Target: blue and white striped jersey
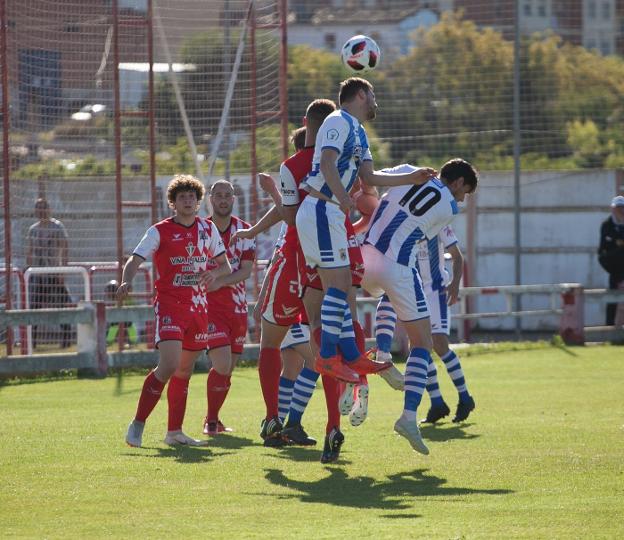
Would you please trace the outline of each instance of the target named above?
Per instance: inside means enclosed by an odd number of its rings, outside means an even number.
[[[425,239],[432,239],[446,226],[450,223],[458,212],[457,203],[450,191],[439,179],[435,178],[421,185],[409,185],[390,188],[383,196],[379,205],[372,217],[370,226],[365,238],[365,242],[372,245],[379,251],[392,260],[409,267],[415,268],[417,263],[417,243]],[[383,170],[382,172],[400,174],[411,172],[419,168],[408,164],[404,164],[393,168]]]
[[[457,239],[450,225],[442,228],[440,232],[433,238],[420,241],[417,246],[417,269],[422,281],[423,287],[429,287],[433,290],[440,290],[449,283],[450,277],[445,265],[445,260],[444,256],[445,250],[457,243]]]
[[[324,121],[317,134],[311,172],[307,176],[305,184],[337,202],[336,198],[327,184],[320,169],[321,153],[323,149],[332,148],[338,152],[336,163],[342,184],[348,193],[357,177],[358,169],[363,161],[372,161],[372,158],[366,133],[363,127],[355,117],[343,110],[337,110],[330,114]]]

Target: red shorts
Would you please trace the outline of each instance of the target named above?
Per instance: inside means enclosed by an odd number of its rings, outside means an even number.
[[[360,247],[357,237],[350,220],[346,217],[345,226],[347,232],[348,250],[352,280],[352,286],[359,286],[362,280],[364,272],[364,265]],[[303,287],[308,287],[319,290],[323,289],[320,277],[316,268],[312,268],[306,265],[304,270],[300,269],[302,277],[302,283]]]
[[[299,257],[293,249],[287,251],[279,250],[277,258],[268,271],[267,278],[268,282],[266,295],[262,307],[262,316],[267,322],[281,326],[290,326],[301,321],[301,315],[305,313],[300,294]]]
[[[154,306],[156,319],[155,340],[157,346],[159,342],[172,340],[177,341],[182,341],[182,347],[186,350],[199,351],[206,348],[208,341],[208,337],[206,330],[208,322],[206,313],[190,311],[193,306],[176,302],[156,301]]]
[[[232,311],[223,311],[211,309],[207,316],[207,346],[208,350],[230,345],[231,353],[238,354],[242,353],[246,338],[248,322],[248,317],[246,313],[236,313]]]

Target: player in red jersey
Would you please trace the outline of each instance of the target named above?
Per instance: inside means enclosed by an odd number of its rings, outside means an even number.
[[[208,316],[208,352],[212,365],[207,380],[207,413],[204,423],[203,433],[212,436],[232,430],[225,427],[219,419],[219,413],[230,389],[232,372],[243,350],[247,329],[247,306],[245,280],[250,276],[255,256],[255,240],[233,237],[236,230],[249,228],[249,224],[232,214],[235,197],[232,184],[225,180],[220,180],[212,185],[210,192],[210,200],[213,210],[212,220],[220,232],[232,270],[231,274],[220,277],[207,286]],[[208,261],[208,269],[217,265],[216,261]]]
[[[263,421],[261,435],[266,446],[280,446],[285,442],[281,434],[282,426],[278,416],[278,394],[281,367],[280,346],[291,325],[299,322],[301,314],[305,313],[300,296],[300,250],[294,220],[299,202],[307,194],[299,189],[299,185],[310,171],[316,133],[323,120],[336,109],[333,101],[320,99],[312,102],[307,108],[305,118],[306,130],[305,147],[286,160],[280,167],[281,194],[269,191],[277,204],[249,230],[238,234],[251,238],[283,219],[289,226],[283,244],[278,250],[275,261],[267,274],[268,290],[262,309],[262,327],[259,367],[260,380],[266,407],[266,415]],[[328,403],[328,431],[334,428],[341,422],[337,406],[339,388],[334,380],[323,381]],[[288,439],[299,444],[315,444],[302,429],[298,437]],[[269,175],[261,175],[261,186],[268,188],[275,187]],[[318,377],[311,362],[300,374]],[[295,382],[291,381],[295,395],[298,391]],[[301,389],[305,393],[311,383]]]
[[[131,446],[141,447],[145,421],[159,400],[165,384],[169,382],[167,394],[169,410],[167,434],[164,443],[172,445],[180,444],[200,446],[206,443],[187,436],[182,431],[189,381],[195,361],[208,343],[205,287],[231,271],[219,231],[211,221],[197,217],[198,206],[205,193],[203,183],[189,175],[176,175],[168,185],[167,196],[170,207],[174,210],[174,216],[158,223],[149,228],[124,267],[120,286],[117,291],[117,297],[120,301],[130,293],[133,278],[142,262],[152,256],[158,275],[155,285],[156,345],[160,352],[158,365],[145,379],[134,420],[129,424],[125,442]],[[216,265],[209,270],[206,263],[214,258]]]

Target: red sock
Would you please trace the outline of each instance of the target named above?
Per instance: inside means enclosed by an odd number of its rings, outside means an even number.
[[[159,380],[153,371],[149,373],[144,382],[141,394],[139,400],[135,417],[135,420],[144,423],[160,399],[165,383]]]
[[[174,376],[172,376],[169,382],[167,391],[168,407],[168,431],[176,431],[181,430],[185,414],[188,393],[189,379],[184,379]]]
[[[327,434],[335,427],[340,428],[340,418],[341,420],[338,404],[341,392],[340,387],[340,382],[336,379],[330,376],[322,375],[322,380],[326,403],[328,421],[327,419],[326,432]]]
[[[215,422],[218,420],[220,410],[227,396],[230,386],[230,376],[221,374],[212,368],[209,373],[207,380],[207,401],[208,405],[207,414],[207,422]]]
[[[262,391],[266,407],[266,420],[278,415],[278,403],[279,381],[281,370],[281,354],[279,349],[271,348],[261,348],[258,363],[259,376]]]

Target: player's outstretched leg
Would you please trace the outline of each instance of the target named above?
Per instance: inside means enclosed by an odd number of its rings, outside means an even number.
[[[460,422],[466,420],[475,407],[475,403],[467,388],[464,375],[459,358],[454,351],[449,350],[442,358],[447,371],[453,382],[459,394],[459,400],[455,416],[452,420],[454,422]]]
[[[428,376],[426,388],[428,394],[431,400],[431,406],[423,423],[435,423],[450,413],[450,409],[442,397],[439,387],[437,376],[437,372],[435,364],[430,355],[430,361],[428,367]]]
[[[154,371],[151,371],[145,379],[137,407],[137,411],[134,419],[129,425],[125,439],[127,444],[134,447],[141,447],[142,443],[142,435],[146,420],[159,401],[166,382],[160,381],[156,376]]]
[[[393,429],[400,435],[406,438],[409,442],[414,450],[425,455],[429,454],[429,450],[423,440],[418,427],[416,415],[417,409],[421,401],[423,392],[426,385],[427,377],[427,370],[430,356],[428,350],[416,347],[411,350],[410,356],[407,361],[405,376],[404,409],[402,415],[396,422]]]
[[[297,378],[294,387],[287,422],[282,433],[287,440],[293,444],[308,446],[316,444],[316,440],[308,436],[301,424],[302,417],[315,389],[319,374],[309,368],[304,367]]]

